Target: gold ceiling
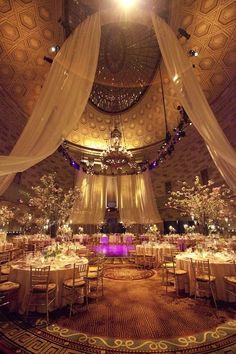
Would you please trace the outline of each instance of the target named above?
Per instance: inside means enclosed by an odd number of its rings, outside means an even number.
[[[55,44],[61,45],[65,38],[77,24],[83,20],[96,9],[97,1],[68,0],[63,2],[59,0],[0,0],[0,84],[26,115],[30,115],[39,96],[45,78],[50,68],[50,64],[43,60],[43,56],[54,57],[50,51],[51,46]],[[199,57],[190,58],[195,66],[195,72],[209,101],[216,99],[235,77],[236,69],[236,55],[235,32],[236,2],[232,0],[159,0],[157,4],[155,11],[163,17],[169,18],[178,36],[177,28],[181,27],[191,34],[190,40],[179,38],[186,53],[191,49],[199,51]],[[138,102],[121,114],[126,144],[129,148],[137,148],[149,145],[164,138],[165,134],[165,128],[159,71],[157,70],[155,76],[150,75],[148,80],[153,84],[137,98]],[[69,139],[79,145],[95,148],[104,148],[108,141],[111,128],[114,122],[114,115],[103,112],[89,103],[80,121],[78,129],[72,132]],[[167,112],[167,120],[169,131],[176,126],[180,115],[176,109],[178,104],[173,88],[163,68],[162,72]],[[158,60],[150,55],[151,45],[149,41],[148,53],[148,59],[144,61],[142,74],[147,71],[147,66],[158,67]],[[134,56],[134,61],[138,61],[143,52],[141,45]],[[131,31],[133,35],[134,24]]]

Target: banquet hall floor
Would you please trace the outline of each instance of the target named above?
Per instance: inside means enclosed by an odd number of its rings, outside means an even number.
[[[26,349],[30,346],[30,351],[22,351],[18,353],[35,353],[48,352],[33,348],[38,348],[46,343],[54,348],[60,345],[64,350],[54,351],[48,347],[49,353],[97,353],[101,354],[118,353],[207,353],[234,353],[231,349],[224,351],[223,347],[236,345],[236,322],[233,314],[222,309],[216,313],[213,307],[207,301],[200,299],[196,301],[183,295],[177,299],[173,290],[166,294],[165,288],[161,283],[161,278],[159,272],[154,272],[154,275],[146,279],[138,280],[118,280],[104,279],[104,297],[96,304],[93,299],[90,303],[88,312],[82,306],[70,319],[66,308],[51,314],[51,324],[47,327],[42,317],[33,315],[31,326],[25,324],[22,318],[16,317],[10,324],[8,335],[15,337],[15,341]],[[6,328],[0,324],[0,331],[5,332]],[[24,331],[28,330],[28,336]],[[22,334],[21,329],[23,325]]]

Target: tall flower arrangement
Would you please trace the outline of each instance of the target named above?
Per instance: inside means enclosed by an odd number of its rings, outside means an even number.
[[[10,210],[8,206],[1,206],[0,209],[0,226],[7,226],[5,225],[9,224],[10,220],[13,219],[14,215],[14,213],[11,209]]]
[[[197,221],[201,228],[201,232],[207,233],[207,225],[210,223],[215,223],[216,225],[222,223],[225,219],[230,217],[232,213],[231,203],[233,202],[233,196],[231,191],[223,185],[219,187],[214,187],[214,182],[210,179],[207,185],[202,185],[199,178],[197,175],[192,186],[185,182],[178,182],[181,184],[181,188],[177,191],[173,191],[168,199],[167,207],[179,210],[182,216],[190,216]]]
[[[153,225],[149,225],[147,232],[149,233],[156,234],[160,232],[156,224],[151,224]]]
[[[47,220],[49,227],[55,226],[56,228],[66,222],[71,214],[75,200],[79,197],[79,190],[78,188],[66,190],[59,186],[56,180],[56,173],[50,173],[50,174],[42,176],[40,180],[40,184],[32,187],[32,194],[29,200],[29,205],[35,208],[36,210],[44,220]]]
[[[33,221],[32,214],[27,211],[21,212],[21,210],[17,210],[18,214],[17,217],[17,221],[22,227],[24,233],[30,226],[32,226]]]

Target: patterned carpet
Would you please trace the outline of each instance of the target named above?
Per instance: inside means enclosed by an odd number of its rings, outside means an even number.
[[[104,272],[104,278],[112,279],[117,280],[137,280],[146,279],[152,277],[155,273],[153,270],[149,269],[138,269],[135,267],[131,265],[130,266],[126,265],[128,266],[121,266],[107,267]]]
[[[91,300],[88,312],[82,306],[70,319],[66,308],[51,314],[51,324],[47,326],[42,316],[32,315],[31,324],[24,322],[23,318],[13,315],[6,317],[2,313],[0,321],[0,332],[1,338],[0,353],[69,354],[83,354],[148,353],[202,353],[217,352],[221,348],[236,343],[236,322],[233,315],[221,308],[216,314],[212,306],[204,300],[196,300],[183,296],[176,300],[174,290],[166,294],[159,275],[156,274],[150,278],[136,281],[130,280],[120,281],[105,279],[104,297],[99,300],[98,304]]]

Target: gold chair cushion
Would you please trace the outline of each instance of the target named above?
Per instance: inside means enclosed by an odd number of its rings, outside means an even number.
[[[1,274],[4,275],[9,275],[10,271],[10,267],[8,266],[3,266],[1,269]]]
[[[230,283],[232,283],[236,285],[236,276],[224,276],[224,280]]]
[[[164,268],[173,268],[173,262],[165,262],[161,264],[161,267]]]
[[[90,279],[95,279],[99,276],[97,276],[97,271],[96,273],[94,272],[88,272],[87,278]]]
[[[196,278],[197,281],[204,282],[208,282],[210,279],[210,282],[215,281],[216,277],[211,275],[210,274],[210,278],[207,274],[202,274],[204,275],[198,275]]]
[[[4,292],[13,291],[19,289],[20,285],[21,284],[9,281],[5,281],[7,282],[0,283],[0,292]]]
[[[172,269],[168,269],[168,272],[172,274],[174,274],[178,276],[179,275],[186,275],[187,273],[187,271],[179,269],[175,269],[175,271],[172,267]]]
[[[45,284],[36,284],[37,285],[34,285],[32,290],[34,291],[32,292],[46,292],[47,288],[47,285]],[[55,289],[56,288],[56,284],[54,283],[48,283],[48,290],[49,292]]]
[[[78,278],[76,279],[75,280],[75,287],[83,286],[85,283],[84,279],[82,278]],[[69,287],[73,287],[73,278],[65,280],[63,284],[65,285],[63,286]]]
[[[89,272],[97,272],[98,268],[97,266],[89,266]]]

